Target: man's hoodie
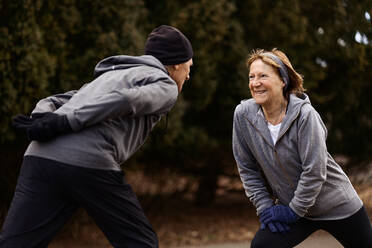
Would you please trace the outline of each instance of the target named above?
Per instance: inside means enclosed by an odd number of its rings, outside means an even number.
[[[155,57],[147,55],[137,57],[121,55],[107,58],[99,62],[95,68],[94,74],[96,78],[77,91],[73,91],[48,97],[39,101],[32,113],[47,112],[52,112],[62,115],[66,115],[73,132],[69,134],[59,136],[47,142],[32,141],[24,156],[37,156],[76,166],[98,169],[113,170],[120,170],[120,166],[142,145],[152,129],[162,116],[172,108],[177,100],[178,90],[176,83],[170,77],[166,69]]]
[[[304,94],[299,97],[290,94],[287,112],[282,122],[276,143],[274,144],[263,113],[261,107],[252,99],[244,101],[236,107],[234,116],[233,139],[233,152],[246,193],[257,209],[258,216],[266,208],[274,205],[274,200],[267,188],[265,177],[273,192],[273,196],[282,204],[289,206],[299,215],[312,219],[339,219],[349,217],[361,208],[362,203],[346,175],[328,152],[326,145],[327,130],[319,115],[311,105],[308,96]]]

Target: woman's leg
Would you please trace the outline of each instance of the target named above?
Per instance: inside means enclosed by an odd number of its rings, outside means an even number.
[[[322,224],[322,228],[327,231],[335,237],[344,247],[353,248],[372,248],[372,229],[370,220],[364,207],[362,207],[358,212],[351,216],[345,219],[340,220],[328,221],[324,221]]]
[[[273,233],[267,228],[259,230],[256,234],[251,244],[251,248],[268,248],[266,247],[275,248],[290,248],[295,246],[299,244],[314,232],[317,230],[317,229],[313,222],[302,218],[299,221],[289,226],[291,227],[290,231],[286,233]]]

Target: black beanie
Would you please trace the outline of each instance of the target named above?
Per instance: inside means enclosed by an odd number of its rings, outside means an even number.
[[[190,42],[185,35],[184,35],[177,29],[173,27],[165,25],[161,25],[153,30],[148,36],[145,46],[145,54],[154,56],[164,65],[174,65],[183,63],[187,61],[193,57],[193,52],[192,47]]]

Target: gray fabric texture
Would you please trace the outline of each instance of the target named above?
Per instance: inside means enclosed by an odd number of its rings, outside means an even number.
[[[310,103],[308,96],[304,94],[300,97],[291,94],[286,115],[283,119],[276,144],[274,145],[264,116],[260,106],[252,99],[243,101],[236,108],[234,116],[233,135],[233,151],[243,185],[247,195],[256,208],[258,216],[266,208],[274,204],[275,198],[282,204],[289,206],[300,216],[311,219],[323,220],[342,219],[350,216],[361,208],[362,203],[347,176],[328,152],[326,145],[327,130],[320,116]],[[263,175],[265,175],[274,197],[270,194],[264,180]]]
[[[45,98],[38,103],[32,113],[50,111],[62,115],[66,115],[74,132],[57,137],[47,142],[32,141],[25,154],[50,159],[72,165],[96,169],[113,170],[119,171],[122,164],[144,143],[150,132],[163,115],[173,107],[178,97],[178,91],[176,83],[172,80],[162,63],[152,56],[146,55],[137,57],[120,55],[107,58],[98,63],[95,69],[96,78],[82,87],[77,91],[73,91]]]

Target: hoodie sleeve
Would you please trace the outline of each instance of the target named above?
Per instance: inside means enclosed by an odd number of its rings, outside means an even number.
[[[122,116],[135,117],[153,114],[160,114],[168,112],[173,106],[177,100],[178,92],[177,86],[174,81],[164,77],[160,77],[155,81],[144,85],[140,85],[129,88],[115,89],[104,94],[101,94],[96,97],[88,98],[89,100],[78,106],[68,109],[68,105],[64,111],[67,115],[69,123],[74,131],[78,131],[87,126],[93,125],[102,121]]]
[[[298,148],[302,163],[302,171],[294,196],[289,205],[299,216],[304,216],[309,208],[314,205],[317,197],[321,190],[322,186],[326,179],[327,169],[327,154],[326,139],[327,133],[326,128],[319,115],[308,103],[302,107],[299,123],[298,137]]]
[[[58,94],[47,97],[39,101],[32,112],[31,115],[35,113],[53,112],[69,101],[72,96],[77,92],[76,90],[72,90],[65,93]]]
[[[244,131],[241,128],[240,121],[241,113],[239,109],[240,104],[235,111],[234,115],[233,130],[232,145],[233,143],[233,152],[237,165],[241,180],[247,196],[256,208],[258,215],[265,209],[273,205],[274,203],[270,195],[267,190],[264,180],[262,177],[257,163],[249,148],[242,135]]]

